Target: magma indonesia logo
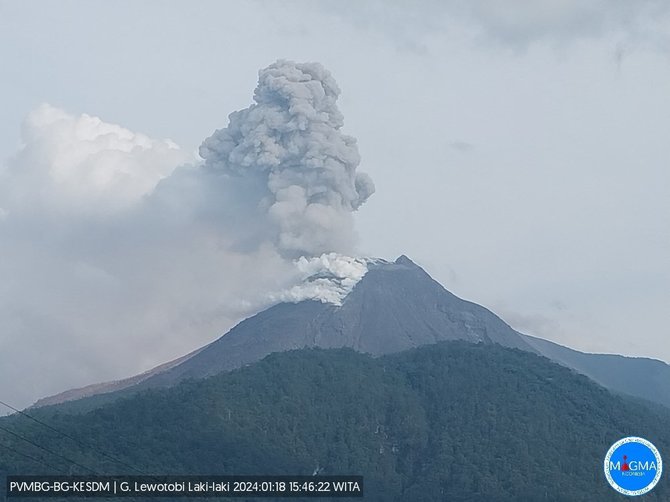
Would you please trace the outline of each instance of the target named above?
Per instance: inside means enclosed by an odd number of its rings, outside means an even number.
[[[607,452],[604,462],[604,470],[608,483],[617,491],[625,495],[633,496],[642,495],[653,489],[660,479],[662,472],[662,459],[657,449],[651,442],[639,437],[626,437],[613,444]]]

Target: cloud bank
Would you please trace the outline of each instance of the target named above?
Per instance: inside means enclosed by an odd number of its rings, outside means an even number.
[[[487,0],[431,0],[415,4],[393,1],[373,0],[345,6],[340,2],[323,2],[316,6],[311,2],[297,2],[300,8],[310,7],[330,11],[343,18],[354,21],[359,26],[375,28],[385,32],[397,43],[408,48],[421,48],[422,43],[436,33],[453,32],[469,32],[481,40],[516,49],[523,49],[536,43],[545,42],[552,44],[570,44],[583,39],[593,39],[614,35],[625,45],[642,45],[666,52],[669,48],[668,25],[670,18],[670,4],[661,0],[640,0],[633,2],[622,0],[545,0],[541,2],[526,0],[509,0],[505,2],[494,2]]]
[[[83,212],[101,214],[110,213],[130,206],[152,191],[160,180],[170,174],[177,165],[192,160],[171,140],[156,140],[88,115],[74,116],[45,103],[29,114],[23,125],[22,132],[23,148],[2,172],[0,193],[5,211],[19,212],[19,217],[27,212],[54,211],[74,213]]]
[[[375,190],[370,178],[356,171],[360,160],[354,138],[342,134],[343,118],[336,103],[340,91],[332,76],[320,65],[280,61],[261,71],[252,106],[231,114],[229,124],[205,140],[200,149],[202,159],[194,158],[170,140],[154,139],[88,115],[76,116],[45,104],[30,114],[22,127],[22,149],[0,169],[0,382],[24,382],[10,390],[4,386],[5,398],[22,407],[40,397],[72,387],[135,374],[209,342],[241,318],[275,301],[311,298],[335,302],[341,297],[321,290],[295,295],[283,294],[305,278],[305,266],[312,276],[320,270],[349,268],[339,287],[350,288],[366,269],[359,262],[333,254],[320,258],[324,252],[350,253],[355,247],[353,213]]]

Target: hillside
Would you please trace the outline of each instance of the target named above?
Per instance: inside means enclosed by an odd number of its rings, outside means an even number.
[[[583,353],[537,338],[519,333],[485,307],[459,298],[447,290],[420,267],[403,255],[393,262],[378,259],[367,261],[367,272],[339,304],[310,300],[277,304],[242,321],[221,337],[183,357],[131,378],[75,389],[39,400],[34,406],[62,405],[65,411],[89,411],[105,404],[150,388],[169,387],[184,380],[204,378],[251,364],[272,353],[305,348],[347,348],[378,356],[443,341],[462,340],[474,343],[497,344],[539,354],[581,373],[614,392],[629,395],[670,407],[670,366],[663,362],[650,359]],[[341,277],[330,276],[330,280],[337,284]],[[324,280],[324,275],[318,275],[315,280]]]
[[[629,357],[613,354],[594,354],[581,352],[538,338],[525,335],[525,341],[541,354],[558,363],[571,368],[587,376],[596,382],[616,392],[633,396],[660,404],[670,408],[670,366],[662,361],[639,357]]]
[[[115,391],[121,393],[100,397],[78,405],[85,409],[136,391],[156,387],[170,386],[186,379],[205,378],[255,362],[272,353],[304,348],[351,348],[359,352],[382,355],[447,340],[460,340],[489,343],[535,351],[522,336],[486,308],[459,298],[448,291],[420,267],[403,255],[394,262],[375,260],[367,265],[368,271],[339,305],[311,299],[297,302],[279,303],[244,320],[210,344],[176,361],[137,377],[98,386],[99,392],[91,392],[91,388],[78,389],[40,400],[37,407]],[[342,278],[331,277],[336,282]]]
[[[542,500],[591,501],[619,499],[602,475],[602,459],[609,445],[624,435],[641,435],[653,441],[662,452],[670,451],[670,416],[660,409],[653,411],[630,400],[612,395],[586,378],[534,354],[493,344],[457,342],[446,342],[376,358],[347,349],[326,350],[312,349],[273,354],[253,365],[203,380],[187,381],[168,389],[153,389],[84,414],[70,415],[47,408],[33,411],[42,420],[145,472],[157,474],[311,474],[319,468],[322,474],[364,474],[366,482],[366,501],[505,501]],[[124,467],[19,416],[0,420],[0,425],[102,473],[131,473]],[[75,473],[85,473],[0,431],[0,443]],[[45,473],[46,467],[3,450],[0,469],[10,473]],[[664,477],[647,500],[666,500],[670,492]]]

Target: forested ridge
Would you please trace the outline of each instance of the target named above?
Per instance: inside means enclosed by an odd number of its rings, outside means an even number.
[[[499,501],[542,500],[589,501],[626,499],[607,486],[601,467],[607,447],[625,435],[640,435],[654,442],[662,454],[670,450],[670,412],[614,395],[582,376],[533,354],[496,345],[445,342],[375,359],[348,349],[330,350],[310,349],[274,354],[251,366],[203,380],[189,381],[168,389],[150,390],[85,413],[69,413],[66,406],[31,411],[35,417],[81,442],[76,442],[20,415],[0,419],[0,426],[81,464],[77,467],[0,429],[0,470],[15,474],[57,472],[34,460],[74,474],[86,474],[84,467],[105,474],[136,474],[128,466],[150,474],[338,474],[363,474],[367,501]],[[646,499],[666,501],[670,494],[665,477]]]

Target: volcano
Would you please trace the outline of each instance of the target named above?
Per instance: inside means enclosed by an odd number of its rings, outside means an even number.
[[[459,340],[479,344],[496,344],[542,355],[560,364],[574,369],[613,391],[638,397],[670,406],[670,367],[665,363],[649,359],[582,353],[517,332],[500,318],[483,306],[459,298],[447,290],[407,256],[403,255],[393,262],[377,259],[367,261],[367,271],[339,303],[314,300],[279,303],[241,322],[215,341],[185,356],[140,375],[127,379],[73,390],[40,400],[34,406],[39,407],[107,393],[112,400],[119,390],[126,393],[154,387],[168,387],[188,379],[201,379],[248,365],[274,353],[306,348],[351,348],[358,352],[379,356],[446,341]],[[642,387],[631,386],[631,380],[620,376],[632,373],[638,380],[643,379],[650,384]]]
[[[339,305],[312,300],[295,303],[280,303],[240,323],[223,336],[183,362],[146,380],[144,385],[171,385],[186,378],[201,378],[237,368],[261,359],[271,353],[304,348],[351,348],[359,352],[381,355],[448,340],[463,340],[474,343],[493,343],[529,351],[536,351],[523,337],[494,314],[483,307],[456,297],[434,280],[420,267],[403,255],[394,262],[375,261],[370,264],[368,271]]]

